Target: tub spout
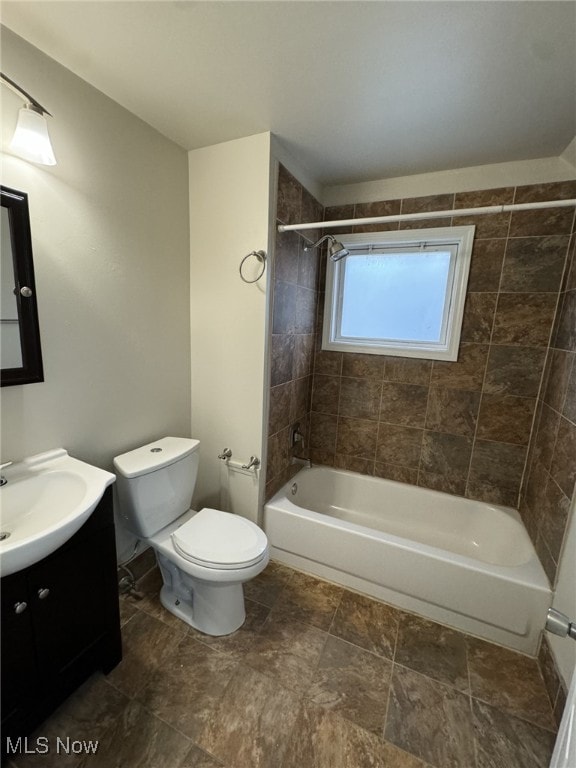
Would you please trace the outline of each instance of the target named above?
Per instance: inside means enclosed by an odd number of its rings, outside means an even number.
[[[309,458],[305,458],[293,456],[291,462],[291,464],[296,465],[300,465],[304,466],[308,468],[311,468],[311,461]]]

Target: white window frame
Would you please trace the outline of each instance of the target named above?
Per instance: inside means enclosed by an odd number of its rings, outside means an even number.
[[[326,296],[324,314],[322,346],[323,350],[352,352],[453,361],[457,360],[475,227],[470,226],[435,228],[343,235],[337,237],[350,252],[349,256],[334,263],[328,258],[326,281]],[[380,253],[386,250],[409,249],[438,250],[443,247],[450,249],[452,253],[447,284],[441,339],[438,343],[430,342],[382,339],[363,339],[344,337],[340,334],[346,260],[353,257],[354,252],[365,254],[370,251]]]

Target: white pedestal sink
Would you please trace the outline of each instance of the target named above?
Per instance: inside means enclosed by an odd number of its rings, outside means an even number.
[[[36,563],[57,549],[76,533],[94,510],[106,488],[116,480],[115,475],[69,456],[65,449],[60,448],[30,457],[3,470],[7,483],[0,488],[0,576],[6,576]]]

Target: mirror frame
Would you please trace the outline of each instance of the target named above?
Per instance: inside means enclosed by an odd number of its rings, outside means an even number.
[[[0,190],[1,206],[7,208],[12,247],[12,252],[23,365],[18,368],[8,368],[0,370],[0,386],[7,386],[41,382],[44,381],[34,271],[28,200],[27,194],[1,185]],[[23,297],[20,292],[22,287],[28,287],[32,292],[31,296]]]

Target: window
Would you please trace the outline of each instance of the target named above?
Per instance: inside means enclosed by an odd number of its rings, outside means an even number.
[[[457,360],[458,348],[475,226],[460,227],[397,231],[343,236],[339,238],[350,252],[348,256],[336,262],[328,262],[322,349],[445,360]]]

